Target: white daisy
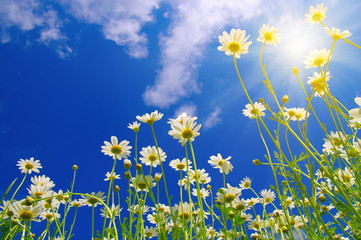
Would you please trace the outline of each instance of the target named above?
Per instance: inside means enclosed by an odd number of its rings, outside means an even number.
[[[217,197],[217,199],[221,201],[221,203],[226,203],[226,206],[229,206],[231,203],[233,207],[235,205],[237,200],[236,200],[241,194],[241,189],[237,188],[238,187],[233,187],[229,184],[227,182],[227,188],[221,188],[221,191],[219,191],[216,193]]]
[[[326,33],[333,37],[334,40],[337,40],[341,38],[344,39],[352,35],[348,30],[346,30],[342,32],[338,28],[332,27],[332,29],[330,29],[326,27],[325,28]]]
[[[246,177],[240,182],[239,187],[242,189],[248,189],[252,186],[251,185],[252,180],[248,177]]]
[[[360,107],[349,110],[349,115],[353,118],[361,118],[361,97],[357,97],[354,99],[355,103]]]
[[[44,186],[44,185],[48,187],[48,189],[50,189],[56,186],[55,185],[52,180],[51,182],[50,177],[47,177],[44,175],[40,176],[35,176],[31,177],[31,182],[35,185],[39,185]]]
[[[148,239],[158,236],[157,229],[153,227],[148,228],[148,227],[147,225],[144,229],[144,233],[146,237],[147,236]]]
[[[183,158],[181,162],[179,159],[175,159],[171,161],[170,161],[169,165],[174,169],[177,171],[187,171],[187,162],[186,158]],[[191,169],[191,161],[188,160],[188,168]]]
[[[319,96],[324,95],[326,90],[328,86],[327,81],[328,83],[329,79],[331,76],[328,75],[331,73],[327,72],[326,77],[323,77],[320,73],[316,72],[315,71],[312,77],[308,77],[309,80],[306,82],[311,85],[315,92],[314,94],[315,96]]]
[[[22,205],[20,201],[15,201],[17,202],[13,202],[9,207],[9,211],[10,209],[13,213],[15,218],[25,222],[31,221],[35,221],[40,222],[40,219],[36,218],[41,214],[43,208],[42,207],[39,203],[35,206],[28,206]]]
[[[264,189],[265,190],[262,190],[260,194],[261,194],[262,198],[261,200],[265,205],[274,201],[276,196],[275,197],[275,193],[273,191]]]
[[[224,30],[223,35],[218,37],[219,41],[222,45],[217,48],[220,51],[224,51],[226,55],[235,55],[236,58],[239,58],[241,54],[245,54],[248,53],[248,48],[252,43],[252,41],[247,41],[250,35],[246,36],[246,31],[239,29],[231,29],[230,35],[225,31]]]
[[[126,157],[130,155],[130,149],[133,147],[129,146],[128,147],[129,142],[125,140],[121,141],[123,142],[118,143],[118,140],[116,136],[112,136],[111,139],[111,143],[106,141],[104,141],[105,146],[100,147],[102,148],[101,152],[102,152],[106,155],[113,157],[115,156],[120,160],[123,158],[128,158]]]
[[[284,107],[285,113],[285,115],[288,121],[289,119],[293,121],[300,121],[305,120],[306,116],[306,110],[303,108],[296,107],[292,108],[288,108]],[[311,115],[309,114],[311,113],[307,112],[307,117]]]
[[[99,191],[98,193],[93,192],[90,194],[88,194],[92,196],[82,196],[83,198],[83,203],[88,206],[95,207],[99,204],[100,204],[99,200],[105,201],[106,196],[104,196],[104,192]]]
[[[54,218],[58,219],[62,216],[58,213],[50,210],[44,210],[40,215],[40,217],[42,220],[46,220],[50,222],[51,222],[55,219]]]
[[[275,46],[280,43],[280,34],[278,33],[278,29],[272,26],[270,28],[269,24],[263,24],[260,30],[259,31],[259,36],[257,40],[263,43],[264,43]]]
[[[326,16],[327,7],[323,7],[325,6],[322,4],[317,4],[316,7],[312,6],[310,6],[309,11],[310,12],[305,14],[306,18],[305,21],[311,24],[312,26],[314,23],[318,23],[327,17]]]
[[[200,191],[200,196],[205,199],[206,198],[210,195],[210,193],[207,189],[203,188],[201,188]],[[198,192],[196,188],[193,188],[192,191],[192,195],[197,197],[198,196]]]
[[[40,172],[39,169],[42,168],[42,167],[39,160],[35,160],[35,162],[33,157],[29,158],[31,159],[24,159],[26,160],[20,159],[17,164],[17,165],[21,171],[21,173],[27,173],[31,174],[32,172],[33,171],[38,173]]]
[[[160,160],[163,162],[164,162],[167,156],[166,155],[161,148],[158,148],[159,152],[160,159],[159,159],[157,149],[155,146],[150,147],[149,145],[148,147],[144,148],[141,149],[143,150],[139,153],[143,156],[139,158],[141,160],[142,164],[144,164],[148,166],[152,166],[155,167],[160,164]]]
[[[148,175],[147,176],[141,175],[139,175],[136,177],[131,178],[131,182],[130,186],[134,188],[137,191],[148,191],[148,184],[151,188],[152,187],[156,186],[156,183],[154,181],[153,177],[152,177]]]
[[[191,116],[188,116],[183,119],[182,123],[177,121],[172,122],[171,125],[172,130],[171,130],[167,133],[172,136],[174,139],[178,139],[182,146],[184,146],[188,140],[193,141],[195,140],[193,139],[201,134],[197,131],[199,131],[201,127],[201,124],[197,125],[197,124]]]
[[[120,175],[118,175],[114,172],[112,176],[110,172],[107,172],[106,175],[106,179],[105,177],[104,181],[108,181],[112,179],[114,181],[116,179],[120,179]]]
[[[327,153],[328,155],[337,153],[344,149],[343,144],[344,143],[345,145],[346,141],[346,137],[342,134],[344,133],[336,133],[331,131],[327,138],[322,139],[326,142],[323,145],[323,151]]]
[[[254,105],[254,109],[251,104],[247,104],[245,107],[247,108],[242,110],[244,115],[252,119],[258,117],[256,116],[261,117],[265,116],[265,114],[266,113],[262,112],[266,110],[265,106],[261,103],[256,102],[252,105]]]
[[[321,67],[326,63],[328,59],[330,54],[330,50],[322,49],[323,50],[318,50],[310,51],[308,55],[303,62],[306,66],[304,67],[308,68],[317,67]]]
[[[134,121],[131,125],[129,122],[128,128],[132,129],[136,134],[139,130],[139,128],[141,124],[136,121]]]
[[[115,206],[113,203],[110,209],[110,212],[112,213],[108,214],[108,210],[105,207],[101,209],[101,211],[100,215],[103,217],[105,216],[105,212],[107,212],[107,218],[111,218],[119,216],[119,215],[122,210],[122,208],[120,208],[120,205]]]
[[[160,120],[163,116],[163,114],[162,113],[158,113],[158,111],[156,110],[150,114],[146,113],[145,115],[141,116],[136,116],[137,120],[141,121],[142,122],[147,123],[151,125],[156,121]]]
[[[218,153],[217,156],[214,156],[214,155],[209,158],[211,159],[207,162],[215,168],[220,170],[220,174],[221,173],[229,174],[229,171],[232,171],[233,167],[233,165],[228,161],[232,158],[230,156],[225,159],[223,159],[222,155]]]

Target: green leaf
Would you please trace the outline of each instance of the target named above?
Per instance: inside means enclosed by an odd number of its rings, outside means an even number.
[[[9,192],[13,186],[17,179],[17,177],[9,186],[6,190],[2,197],[1,201],[0,202],[1,205],[6,196]]]

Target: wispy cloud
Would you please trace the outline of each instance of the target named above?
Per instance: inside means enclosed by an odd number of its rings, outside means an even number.
[[[11,1],[0,1],[0,18],[1,38],[1,42],[4,43],[11,41],[12,37],[8,30],[14,26],[25,32],[35,30],[35,29],[39,31],[39,35],[37,41],[46,45],[54,47],[58,53],[60,57],[65,57],[71,52],[71,48],[66,43],[67,39],[65,35],[61,32],[62,22],[59,18],[57,12],[49,5],[47,5],[38,0],[15,0]]]
[[[220,116],[219,116],[221,113],[222,112],[220,107],[217,106],[213,112],[208,116],[204,122],[203,126],[206,128],[211,128],[217,125],[221,120]]]
[[[218,1],[200,0],[196,1],[192,0],[179,0],[173,2],[174,13],[172,13],[172,20],[167,33],[160,38],[161,54],[162,58],[161,62],[162,68],[159,73],[153,86],[148,86],[143,96],[146,103],[160,107],[167,107],[183,97],[199,92],[199,87],[197,83],[197,71],[205,49],[209,43],[215,39],[220,34],[222,29],[228,24],[237,22],[253,17],[259,13],[259,0],[250,0],[240,1],[236,0]]]
[[[125,46],[127,52],[131,57],[138,58],[142,58],[148,56],[147,37],[142,31],[142,27],[147,23],[153,21],[153,11],[158,8],[158,6],[161,0],[100,0],[59,0],[69,13],[79,20],[92,24],[100,25],[105,38],[113,41],[120,46]]]
[[[175,111],[175,115],[174,118],[176,118],[183,113],[187,113],[188,115],[195,116],[197,115],[197,106],[194,104],[192,103],[188,103],[190,104],[185,104],[181,106]]]

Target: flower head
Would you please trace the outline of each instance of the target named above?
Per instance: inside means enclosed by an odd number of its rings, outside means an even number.
[[[329,76],[329,72],[327,72],[326,76],[322,76],[320,73],[316,72],[315,71],[312,77],[308,77],[309,81],[308,79],[307,83],[310,84],[315,91],[315,94],[313,95],[317,96],[324,95],[327,87],[327,82],[331,76]]]
[[[145,123],[149,123],[147,124],[151,125],[156,121],[160,120],[163,116],[163,114],[162,113],[158,113],[158,111],[156,110],[150,114],[146,113],[145,115],[141,116],[137,116],[136,118],[140,121]]]
[[[152,176],[146,175],[148,176],[141,175],[136,176],[138,177],[134,177],[131,179],[131,183],[130,186],[134,188],[137,191],[148,191],[148,186],[152,188],[153,187],[156,185]]]
[[[40,220],[37,218],[41,213],[43,209],[40,203],[35,206],[26,206],[22,205],[20,201],[16,201],[18,202],[14,202],[9,206],[9,210],[14,214],[14,217],[20,220],[25,222],[30,221],[35,221],[39,222]]]
[[[226,203],[226,206],[231,204],[234,205],[235,201],[239,200],[238,198],[241,194],[241,189],[237,188],[238,187],[233,187],[229,184],[227,182],[227,188],[223,188],[216,193],[217,197],[217,199],[221,201],[222,203]]]
[[[252,119],[258,117],[256,116],[261,117],[266,115],[264,114],[266,113],[262,112],[266,110],[265,106],[261,103],[255,102],[254,105],[254,109],[251,104],[247,104],[245,107],[247,108],[245,109],[243,109],[243,114],[248,117]]]
[[[136,121],[134,121],[131,125],[129,122],[128,128],[132,129],[136,134],[139,130],[139,126],[140,128],[141,123],[139,123]]]
[[[239,58],[241,54],[245,54],[248,53],[248,47],[251,45],[252,41],[247,41],[249,37],[249,34],[246,38],[246,33],[244,30],[238,29],[232,29],[229,35],[225,30],[223,33],[223,35],[218,37],[219,41],[222,45],[217,48],[220,51],[224,51],[226,55],[235,55],[236,58]]]
[[[21,171],[21,173],[27,173],[31,174],[32,172],[33,171],[38,173],[40,172],[39,169],[42,168],[42,167],[39,160],[35,160],[35,162],[33,157],[29,158],[31,159],[24,159],[26,160],[20,159],[17,164],[17,165]]]
[[[119,143],[118,140],[116,136],[112,136],[111,138],[111,142],[104,141],[105,146],[100,147],[102,148],[101,152],[102,152],[106,155],[113,157],[115,156],[120,160],[123,158],[125,158],[130,155],[130,150],[132,147],[127,145],[130,143],[126,140],[123,140],[123,141]]]
[[[120,179],[120,175],[117,175],[114,171],[113,175],[109,172],[106,173],[106,179],[105,177],[104,181],[108,181],[112,179],[112,180],[119,179]]]
[[[172,160],[169,164],[171,167],[177,171],[187,171],[187,163],[188,161],[188,168],[191,169],[191,161],[188,160],[187,162],[186,158],[181,159],[183,160],[176,159]]]
[[[275,46],[280,43],[280,34],[278,33],[278,29],[273,27],[269,27],[269,24],[263,24],[260,30],[259,31],[259,36],[257,40],[257,41],[261,41],[260,42]]]
[[[300,121],[305,120],[306,116],[306,110],[303,108],[296,107],[292,108],[288,108],[284,107],[285,113],[285,115],[288,121],[289,119],[293,121]],[[310,114],[309,111],[308,113],[307,111],[307,118]]]
[[[90,194],[89,195],[91,196],[83,196],[82,195],[84,204],[89,205],[87,206],[95,207],[99,204],[100,204],[99,200],[103,200],[102,201],[107,197],[105,195],[104,197],[104,192],[99,191],[98,193],[93,192]]]
[[[306,68],[318,67],[322,67],[327,61],[330,54],[330,50],[322,49],[323,50],[318,50],[310,51],[308,55],[303,62],[306,66]]]
[[[150,227],[146,226],[144,229],[144,233],[145,235],[148,239],[158,236],[157,229],[153,227],[148,228]]]
[[[200,135],[199,130],[201,128],[201,124],[197,125],[198,124],[194,121],[196,120],[190,116],[188,116],[184,118],[182,122],[177,121],[173,121],[171,124],[172,131],[171,129],[168,133],[170,135],[175,139],[178,139],[180,143],[181,143],[183,147],[187,141],[190,140],[191,142],[194,141],[194,138]]]
[[[310,12],[305,14],[306,18],[305,21],[311,24],[312,25],[316,23],[318,23],[326,18],[326,15],[327,7],[326,7],[322,4],[317,4],[316,7],[312,6],[310,6],[309,11]]]
[[[149,146],[145,148],[142,148],[142,151],[139,153],[143,156],[139,158],[143,164],[155,167],[160,164],[160,161],[165,161],[166,157],[167,157],[165,153],[161,148],[158,148],[159,152],[160,159],[159,160],[157,148],[154,146]]]
[[[352,35],[348,30],[346,30],[342,32],[338,28],[332,27],[332,29],[330,29],[326,27],[325,28],[326,33],[333,37],[334,40],[336,41],[341,38],[343,39],[348,37]]]
[[[344,149],[343,144],[344,143],[346,142],[346,138],[343,134],[342,132],[338,133],[336,131],[336,133],[331,131],[331,132],[328,136],[328,138],[324,138],[325,143],[323,145],[323,151],[327,153],[328,155],[337,153]]]
[[[45,185],[50,189],[54,187],[55,187],[55,186],[54,182],[49,179],[51,178],[44,176],[46,175],[41,175],[43,176],[35,176],[31,177],[31,182],[35,185],[39,185],[43,186]]]
[[[230,156],[225,159],[223,159],[222,155],[218,153],[217,156],[211,156],[209,161],[207,162],[215,168],[220,170],[220,173],[224,173],[223,172],[228,175],[230,170],[231,172],[233,168],[233,165],[228,161],[232,158]]]
[[[274,201],[275,199],[275,194],[274,192],[270,190],[264,190],[266,189],[262,190],[260,194],[261,194],[262,198],[261,200],[265,205]]]
[[[349,112],[350,117],[353,117],[354,119],[361,118],[361,97],[356,97],[354,100],[357,105],[359,105],[359,107],[357,108],[351,109]]]
[[[239,185],[240,188],[243,189],[248,189],[252,186],[251,185],[252,180],[248,177],[247,177],[243,178],[243,179]]]

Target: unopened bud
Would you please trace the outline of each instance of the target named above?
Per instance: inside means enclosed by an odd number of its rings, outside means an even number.
[[[156,173],[154,177],[154,179],[157,183],[158,182],[161,180],[162,176],[162,174],[160,173]]]
[[[261,98],[259,100],[260,103],[264,104],[264,100],[265,99]]]
[[[231,220],[232,219],[235,217],[235,213],[233,211],[229,211],[228,216]]]
[[[292,70],[293,74],[297,75],[298,73],[298,69],[295,67],[294,66]]]
[[[77,165],[73,165],[72,168],[74,171],[78,170],[78,166]]]
[[[124,161],[124,167],[127,171],[128,170],[131,168],[131,164],[132,165],[130,160],[126,159]]]
[[[326,196],[322,194],[318,197],[318,200],[321,202],[325,202],[326,200]]]
[[[210,190],[212,189],[211,185],[207,185],[207,190],[211,191]]]
[[[120,189],[118,185],[115,186],[115,191],[118,192],[120,191]]]
[[[261,161],[258,159],[254,159],[253,161],[254,165],[256,165],[257,166],[261,164]]]
[[[282,99],[282,101],[285,105],[288,101],[289,99],[289,96],[288,95],[284,95]]]
[[[127,179],[129,179],[131,176],[130,172],[128,171],[124,173],[124,177]]]
[[[136,170],[141,171],[142,171],[142,165],[140,164],[136,164]]]
[[[221,200],[217,199],[216,202],[217,205],[221,205],[222,204]]]
[[[30,206],[34,203],[34,199],[30,197],[27,198],[22,201],[21,200],[21,205],[26,206]]]

